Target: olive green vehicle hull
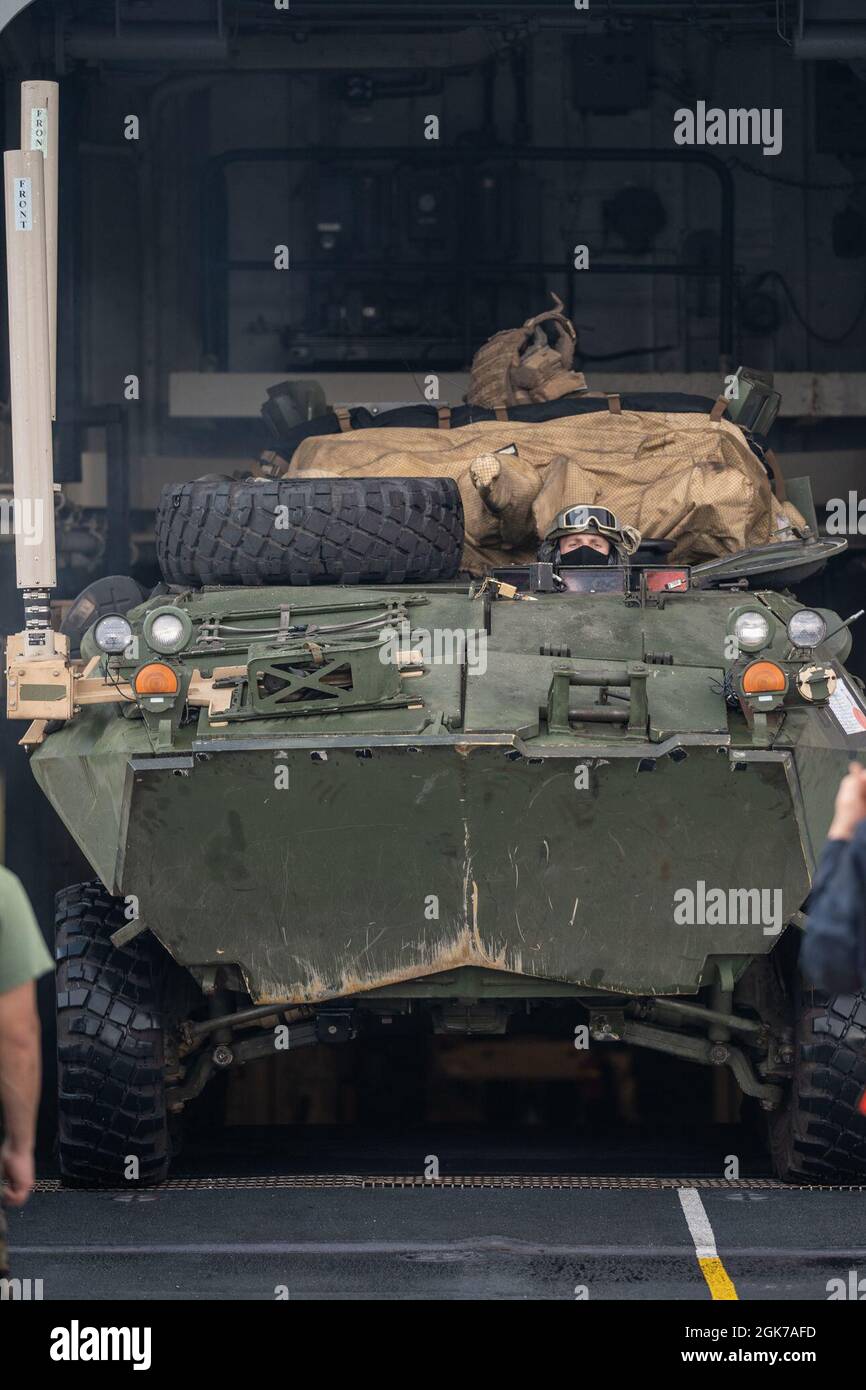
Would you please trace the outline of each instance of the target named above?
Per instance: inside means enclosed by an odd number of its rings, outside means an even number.
[[[109,706],[90,707],[48,738],[32,758],[34,774],[109,892],[135,903],[131,914],[201,983],[218,969],[255,1004],[320,1002],[386,990],[390,996],[465,995],[458,971],[479,966],[488,995],[539,997],[604,992],[619,996],[687,996],[769,954],[803,907],[838,783],[849,759],[866,749],[866,731],[847,733],[830,706],[792,706],[770,740],[757,738],[723,697],[727,616],[743,596],[694,591],[668,597],[663,607],[631,605],[616,595],[539,595],[537,602],[493,602],[481,661],[426,660],[404,704],[222,721],[208,716],[161,733]],[[548,697],[555,670],[616,676],[645,657],[646,718],[638,728],[575,719],[565,731],[550,729]],[[213,590],[174,598],[195,621],[291,610],[293,623],[313,607],[331,622],[356,619],[360,606],[406,598],[402,590],[270,589],[266,591]],[[455,585],[411,595],[413,629],[478,634],[484,605]],[[778,616],[773,656],[785,655],[784,616],[799,605],[778,594],[749,595]],[[605,698],[584,685],[575,703],[600,711],[629,707],[627,691]],[[237,657],[201,648],[183,658],[204,673]],[[845,632],[818,652],[856,690],[840,663],[849,642]],[[710,890],[722,890],[729,906],[718,923],[705,903]],[[540,655],[548,643],[571,650],[571,657]],[[692,916],[677,910],[685,890],[694,895]]]
[[[98,874],[118,896],[136,895],[142,919],[181,965],[238,965],[253,1002],[311,1002],[398,983],[463,965],[629,993],[693,994],[705,979],[708,955],[762,955],[778,940],[760,925],[675,925],[674,889],[703,880],[708,887],[747,886],[782,895],[784,922],[800,907],[808,888],[807,854],[792,807],[798,794],[791,756],[772,752],[748,763],[736,780],[737,816],[730,810],[733,776],[729,750],[720,744],[689,744],[684,762],[670,759],[680,740],[623,753],[602,744],[578,761],[574,749],[546,749],[543,757],[507,761],[509,745],[448,739],[429,746],[376,745],[360,760],[352,747],[325,745],[326,760],[311,762],[309,746],[284,748],[289,787],[274,790],[274,751],[225,748],[206,756],[131,758],[121,785],[105,795],[126,834],[120,863],[93,853]],[[49,761],[40,760],[40,777],[50,794],[58,795]],[[638,773],[641,756],[658,758],[654,772]],[[585,765],[590,786],[575,790],[575,775]]]

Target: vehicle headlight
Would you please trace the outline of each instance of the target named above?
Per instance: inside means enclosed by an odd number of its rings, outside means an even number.
[[[144,637],[147,644],[154,651],[165,654],[177,653],[188,644],[192,633],[192,623],[187,613],[177,608],[161,608],[148,614],[144,621]]]
[[[110,655],[122,654],[131,643],[133,635],[131,625],[127,619],[121,615],[111,614],[103,617],[97,621],[93,630],[93,639],[96,646],[102,653]]]
[[[757,611],[746,611],[737,617],[734,624],[734,633],[740,646],[747,650],[757,650],[767,645],[770,639],[770,624],[768,618],[763,614]]]
[[[821,644],[826,636],[827,628],[825,620],[814,610],[802,609],[792,616],[787,625],[787,635],[794,646],[801,648],[812,648]]]

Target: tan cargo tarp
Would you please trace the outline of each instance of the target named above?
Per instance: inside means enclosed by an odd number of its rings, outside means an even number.
[[[802,527],[806,523],[795,508],[774,498],[766,474],[737,427],[703,414],[603,410],[544,422],[489,421],[453,429],[375,428],[308,438],[297,449],[288,468],[289,476],[450,476],[458,482],[464,506],[466,529],[465,568],[479,574],[497,564],[534,560],[538,543],[561,508],[580,503],[603,504],[647,538],[676,540],[673,560],[691,563],[783,539],[788,526]],[[496,454],[501,465],[499,477],[488,481],[496,470],[484,465],[475,470],[482,492],[474,485],[469,468],[480,456]]]

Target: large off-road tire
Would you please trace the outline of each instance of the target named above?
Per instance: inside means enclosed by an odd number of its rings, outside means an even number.
[[[298,478],[239,481],[199,481],[168,485],[163,489],[156,513],[156,540],[159,563],[166,582],[187,585],[264,585],[289,584],[424,583],[453,578],[459,569],[463,543],[463,517],[459,491],[453,479],[441,477],[349,478]]]
[[[57,894],[56,924],[59,1147],[61,1173],[69,1184],[134,1186],[129,1158],[138,1160],[138,1185],[161,1181],[167,1174],[170,1152],[165,1099],[165,1075],[161,1002],[162,970],[159,949],[151,939],[139,937],[118,950],[108,937],[125,923],[124,902],[109,895],[98,881],[73,885]]]
[[[841,1183],[858,1181],[866,1175],[866,1117],[857,1106],[866,1087],[866,998],[863,994],[829,995],[803,986],[800,993],[795,1038],[794,1078],[785,1107],[770,1116],[771,1151],[776,1175],[786,1181],[812,1183]]]

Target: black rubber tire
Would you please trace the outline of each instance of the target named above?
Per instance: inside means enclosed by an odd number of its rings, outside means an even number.
[[[794,1079],[785,1106],[770,1116],[770,1141],[775,1173],[784,1181],[806,1183],[847,1183],[866,1176],[866,1115],[861,1114],[857,1105],[866,1087],[866,998],[862,993],[831,996],[803,986],[800,996],[795,1041]]]
[[[159,564],[167,583],[190,585],[288,585],[380,583],[425,583],[454,578],[459,568],[463,545],[463,513],[457,484],[447,477],[355,478],[351,477],[179,483],[164,487],[156,513],[156,541]],[[277,507],[287,507],[288,526],[277,528]]]
[[[66,614],[60,628],[60,632],[69,636],[71,656],[76,657],[80,654],[80,643],[87,630],[101,617],[113,613],[124,614],[144,601],[144,594],[139,584],[128,576],[113,575],[101,578],[88,585],[76,598]]]
[[[141,936],[118,950],[107,938],[126,922],[123,901],[110,896],[98,881],[74,885],[59,892],[56,899],[57,1004],[59,1154],[62,1177],[71,1185],[136,1187],[161,1181],[168,1172],[170,1153],[165,1097],[165,1060],[160,1002],[162,989],[161,953],[153,940]],[[129,1156],[138,1158],[138,1182],[125,1176]]]

